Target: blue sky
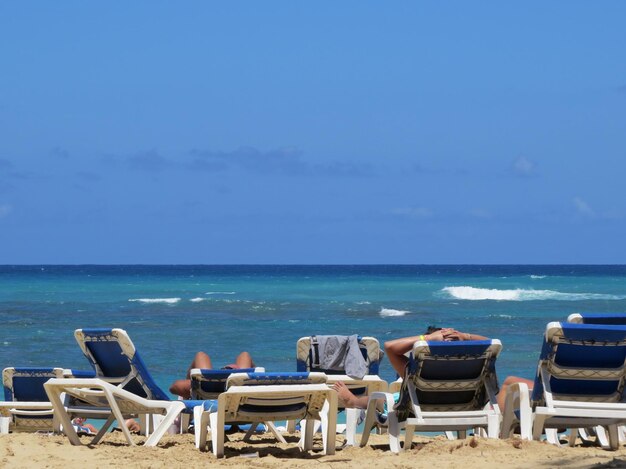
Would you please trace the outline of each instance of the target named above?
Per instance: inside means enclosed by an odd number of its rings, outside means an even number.
[[[1,2],[0,12],[0,263],[626,263],[626,184],[626,2],[366,2]]]

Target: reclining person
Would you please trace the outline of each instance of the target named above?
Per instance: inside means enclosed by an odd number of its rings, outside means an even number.
[[[187,371],[186,379],[177,380],[173,382],[169,389],[170,393],[180,396],[184,399],[190,399],[191,395],[191,386],[190,371],[195,368],[206,369],[213,369],[212,362],[210,356],[204,352],[197,352],[192,362]],[[225,366],[221,369],[232,369],[232,370],[248,368],[254,368],[255,366],[251,356],[248,352],[244,351],[238,355],[234,363]]]
[[[396,372],[400,376],[404,376],[405,370],[409,360],[405,354],[413,349],[414,343],[421,340],[430,341],[457,341],[480,340],[488,340],[488,338],[481,335],[471,333],[461,332],[451,328],[437,328],[429,325],[426,334],[401,338],[385,342],[384,347],[390,362]],[[368,404],[368,396],[355,396],[343,382],[338,382],[332,386],[337,391],[339,399],[345,407],[352,407],[366,409]],[[510,384],[522,382],[525,382],[532,391],[533,381],[514,376],[510,376],[505,379],[497,396],[498,405],[502,410],[504,407],[504,402],[506,394],[506,389]],[[397,402],[399,397],[399,392],[394,397]]]

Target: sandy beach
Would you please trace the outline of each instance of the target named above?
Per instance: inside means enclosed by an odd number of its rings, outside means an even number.
[[[271,436],[258,435],[249,444],[242,441],[243,434],[234,434],[226,447],[226,458],[218,460],[210,452],[201,452],[195,449],[192,435],[166,435],[156,448],[126,446],[121,433],[108,434],[103,442],[95,447],[71,445],[64,436],[20,433],[0,436],[0,466],[7,468],[30,468],[34,467],[57,468],[113,467],[140,468],[221,466],[231,467],[238,466],[277,468],[341,467],[358,468],[391,467],[443,467],[484,468],[575,467],[626,467],[626,446],[615,452],[605,451],[597,447],[556,447],[543,442],[528,442],[517,439],[493,440],[471,437],[465,440],[449,441],[441,437],[415,437],[412,449],[396,456],[389,451],[386,436],[373,434],[370,445],[364,448],[342,447],[344,436],[337,435],[338,450],[334,456],[324,456],[317,452],[304,453],[296,448],[296,436],[287,437],[288,444],[277,444]],[[144,437],[136,436],[136,443],[140,444]],[[316,441],[316,448],[320,447],[320,441]]]

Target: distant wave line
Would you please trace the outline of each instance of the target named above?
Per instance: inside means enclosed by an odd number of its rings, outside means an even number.
[[[403,310],[399,310],[388,308],[381,308],[380,312],[379,310],[379,315],[382,317],[398,317],[403,316],[411,312],[409,311]]]
[[[150,304],[160,303],[169,304],[175,304],[181,301],[181,298],[139,298],[137,299],[130,299],[127,301],[132,302],[138,302]]]
[[[604,294],[594,293],[567,293],[550,290],[507,289],[495,289],[477,288],[469,286],[455,286],[451,287],[446,287],[440,290],[453,298],[471,301],[485,300],[508,301],[527,301],[546,300],[569,301],[594,300],[621,300],[626,299],[625,295]]]

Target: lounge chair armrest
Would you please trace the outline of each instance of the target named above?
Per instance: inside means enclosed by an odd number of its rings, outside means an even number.
[[[369,395],[367,411],[374,410],[376,409],[379,400],[384,400],[386,403],[389,410],[393,409],[395,402],[394,398],[392,393],[384,392],[375,392]]]

